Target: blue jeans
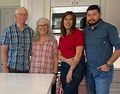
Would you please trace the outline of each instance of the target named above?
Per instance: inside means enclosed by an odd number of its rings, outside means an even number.
[[[113,70],[111,73],[107,72],[101,72],[99,75],[95,76],[94,77],[91,73],[91,76],[87,76],[88,91],[88,94],[109,94],[109,90],[112,82],[113,76]]]
[[[72,79],[72,80],[70,83],[66,83],[66,77],[70,67],[70,65],[66,64],[68,63],[62,62],[61,65],[61,69],[60,67],[61,74],[60,79],[62,83],[62,87],[64,92],[64,94],[78,94],[78,87],[84,76],[86,72],[86,65],[84,61],[85,60],[81,61],[80,61],[76,67],[73,72]]]

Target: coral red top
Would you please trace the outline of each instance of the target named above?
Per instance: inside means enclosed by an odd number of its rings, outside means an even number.
[[[79,46],[84,46],[84,40],[85,42],[84,37],[84,33],[81,31],[77,29],[75,29],[72,33],[68,35],[63,37],[61,36],[59,40],[59,49],[61,52],[63,56],[63,57],[67,58],[71,58],[75,56],[76,52],[76,47]]]

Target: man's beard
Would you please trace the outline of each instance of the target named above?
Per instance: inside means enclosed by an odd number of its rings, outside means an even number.
[[[90,23],[89,22],[91,21],[88,21],[89,26],[93,26],[97,24],[100,20],[100,19],[96,21],[95,20],[91,20],[95,22]]]

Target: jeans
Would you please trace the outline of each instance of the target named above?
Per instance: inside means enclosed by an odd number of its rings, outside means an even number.
[[[96,76],[90,75],[92,76],[87,76],[88,91],[88,94],[109,94],[109,90],[112,82],[113,76],[113,71],[111,76],[110,74],[109,76],[109,71],[108,73],[106,72],[102,72],[98,75]]]
[[[72,81],[68,83],[66,83],[66,77],[70,67],[70,65],[66,64],[68,63],[62,62],[61,65],[61,69],[60,67],[61,74],[60,79],[62,83],[62,86],[64,94],[78,94],[78,87],[84,76],[86,72],[86,65],[84,61],[85,60],[81,61],[80,61],[76,67],[73,72],[72,79]]]
[[[52,85],[51,94],[56,94],[56,83]]]

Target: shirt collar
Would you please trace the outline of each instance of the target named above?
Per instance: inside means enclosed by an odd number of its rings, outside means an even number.
[[[87,29],[90,30],[90,29],[94,30],[98,28],[103,22],[103,20],[101,18],[98,23],[94,26],[92,27],[88,25],[88,22],[87,25]]]
[[[13,26],[14,28],[18,28],[17,23],[14,23]],[[29,27],[26,23],[25,26],[24,30],[28,28]]]

